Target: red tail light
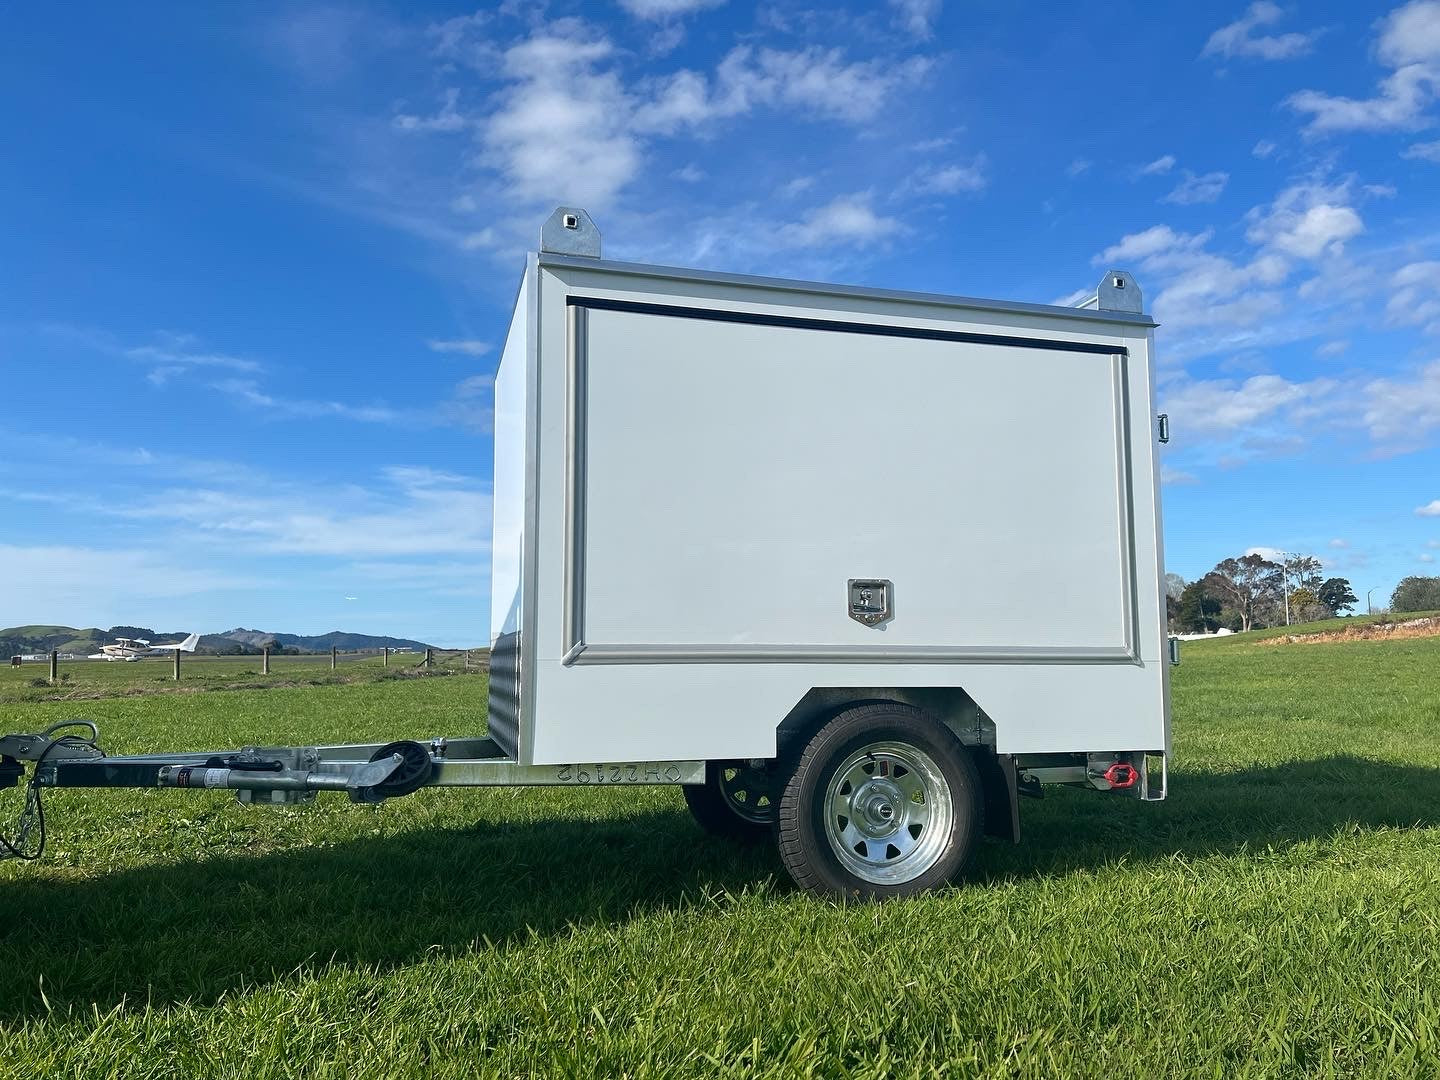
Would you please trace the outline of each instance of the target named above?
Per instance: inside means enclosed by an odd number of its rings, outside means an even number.
[[[1140,776],[1139,770],[1127,762],[1117,762],[1104,771],[1103,778],[1115,789],[1123,790],[1131,788],[1139,782]]]

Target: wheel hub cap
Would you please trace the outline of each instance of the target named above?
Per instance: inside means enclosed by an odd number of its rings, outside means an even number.
[[[954,823],[954,809],[948,783],[932,758],[917,747],[901,742],[878,742],[860,748],[846,757],[828,782],[823,810],[828,841],[841,864],[859,878],[877,884],[899,884],[913,880],[933,867],[945,852]]]

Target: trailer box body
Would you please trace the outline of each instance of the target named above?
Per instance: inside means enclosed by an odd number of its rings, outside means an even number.
[[[821,896],[899,898],[959,879],[983,835],[1020,839],[1019,798],[1058,783],[1150,801],[1165,798],[1169,727],[1156,442],[1165,440],[1164,417],[1152,433],[1152,327],[1129,274],[1110,271],[1078,309],[732,276],[600,260],[598,233],[583,210],[559,207],[542,229],[541,253],[529,257],[495,383],[492,622],[488,733],[364,743],[105,755],[95,723],[77,719],[0,737],[0,789],[18,785],[33,765],[14,839],[0,835],[0,854],[36,858],[45,850],[44,788],[227,788],[243,803],[289,806],[331,790],[370,806],[430,787],[677,785],[697,823],[714,836],[772,841],[794,883]]]
[[[812,692],[962,690],[993,730],[993,749],[1002,755],[1169,750],[1168,684],[1149,318],[1137,311],[1072,309],[741,277],[542,252],[528,259],[496,383],[490,735],[521,764],[774,758],[782,721]]]

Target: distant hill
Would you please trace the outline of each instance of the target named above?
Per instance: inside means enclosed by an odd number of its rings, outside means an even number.
[[[430,646],[417,640],[333,631],[324,635],[306,636],[238,629],[220,634],[202,634],[195,650],[198,655],[237,655],[260,654],[263,644],[273,640],[288,651],[305,652],[328,652],[332,646],[343,651],[406,647],[421,650]],[[155,643],[179,641],[188,635],[186,631],[164,632],[136,626],[115,626],[107,630],[53,625],[30,625],[0,629],[0,656],[56,650],[89,655],[120,637],[145,639]]]
[[[308,636],[236,628],[217,636],[251,646],[259,646],[263,641],[273,640],[287,648],[296,648],[303,652],[328,652],[332,647],[343,651],[388,648],[409,648],[421,650],[432,646],[420,641],[386,636],[377,636],[334,631],[322,635]]]

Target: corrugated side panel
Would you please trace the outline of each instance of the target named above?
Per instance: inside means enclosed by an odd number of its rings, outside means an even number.
[[[488,719],[488,734],[512,759],[518,755],[518,736],[520,725],[520,651],[521,635],[518,631],[501,635],[493,644],[490,657]]]
[[[509,755],[516,756],[521,740],[520,679],[523,600],[527,466],[528,381],[529,371],[528,323],[530,280],[528,275],[523,279],[495,380],[491,568],[491,666],[489,700],[489,734]]]

